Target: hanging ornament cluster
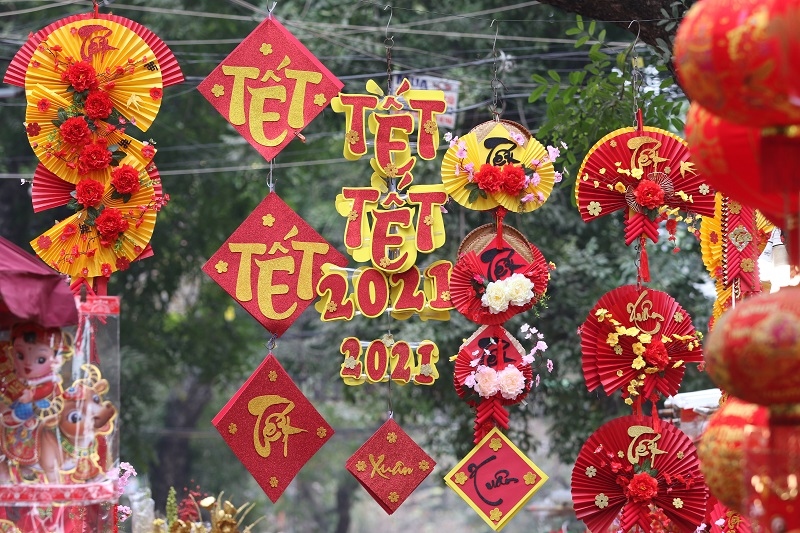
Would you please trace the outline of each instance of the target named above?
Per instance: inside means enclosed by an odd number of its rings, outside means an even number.
[[[101,14],[96,11],[92,14],[77,15],[58,20],[33,34],[12,60],[4,79],[6,83],[25,87],[27,100],[25,126],[27,137],[40,162],[33,179],[33,205],[36,212],[66,205],[76,212],[31,242],[33,249],[49,266],[76,279],[105,281],[114,271],[127,269],[131,262],[153,255],[149,245],[158,212],[170,198],[162,190],[159,175],[152,160],[156,152],[153,141],[140,141],[125,133],[131,124],[144,132],[150,127],[160,107],[164,88],[183,81],[183,76],[172,52],[154,33],[138,23],[118,16]]]
[[[348,261],[275,193],[270,172],[270,192],[204,265],[203,270],[272,334],[268,356],[214,418],[213,424],[228,445],[274,503],[307,461],[332,437],[334,431],[295,384],[272,353],[276,339],[288,329],[316,297],[314,288],[322,277],[324,268],[345,266]],[[267,159],[273,159],[324,108],[343,85],[270,14],[197,88],[227,120]],[[268,100],[270,111],[263,111]]]

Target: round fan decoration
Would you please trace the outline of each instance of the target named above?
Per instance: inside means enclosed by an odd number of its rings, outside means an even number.
[[[468,319],[479,324],[500,324],[518,314],[531,309],[546,292],[549,276],[549,267],[541,252],[513,227],[502,225],[500,232],[493,223],[474,229],[462,242],[459,248],[457,261],[453,268],[450,283],[451,300],[456,309]]]
[[[714,192],[692,163],[686,141],[665,130],[646,126],[641,129],[633,128],[618,129],[606,135],[592,147],[582,163],[576,181],[575,194],[580,214],[585,222],[621,210],[625,210],[625,242],[629,245],[643,235],[654,242],[658,241],[658,223],[666,217],[665,211],[674,209],[709,216],[714,215]]]
[[[591,532],[606,532],[616,520],[620,531],[628,531],[637,526],[646,531],[654,531],[653,522],[659,522],[664,529],[671,524],[678,531],[694,531],[702,523],[705,516],[708,491],[701,474],[695,448],[689,437],[672,424],[648,417],[630,415],[612,420],[599,428],[585,443],[579,453],[571,476],[572,498],[577,517],[582,520]]]
[[[729,508],[717,501],[709,513],[710,533],[751,533],[752,529],[747,518],[740,513]]]
[[[633,285],[625,285],[606,293],[594,306],[580,329],[583,372],[589,392],[602,386],[607,396],[621,389],[626,403],[640,405],[643,400],[657,400],[658,394],[666,397],[677,394],[687,363],[702,363],[703,357],[700,342],[700,336],[693,326],[689,314],[667,293]]]
[[[557,151],[552,154],[521,125],[507,120],[483,122],[464,136],[452,139],[441,166],[442,181],[448,194],[462,206],[475,210],[488,210],[501,206],[512,212],[529,212],[541,207],[550,195],[555,181],[555,173],[552,160],[557,156]]]

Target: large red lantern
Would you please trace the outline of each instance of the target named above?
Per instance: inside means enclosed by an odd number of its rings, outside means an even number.
[[[708,338],[704,350],[707,371],[716,384],[733,395],[743,400],[769,406],[776,404],[800,404],[800,287],[786,287],[775,293],[757,296],[746,300],[721,316]]]

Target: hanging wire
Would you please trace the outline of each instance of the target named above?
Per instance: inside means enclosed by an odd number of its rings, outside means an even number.
[[[384,44],[386,52],[387,74],[387,94],[391,93],[392,87],[392,49],[394,45],[393,36],[389,36],[389,28],[393,14],[393,9],[391,5],[387,4],[384,8],[384,11],[388,9],[390,13],[385,30],[385,35]]]
[[[269,168],[268,172],[267,183],[269,190],[270,193],[273,193],[275,190],[275,181],[273,175],[273,162],[271,159],[269,162]]]
[[[493,65],[493,77],[491,81],[492,95],[492,103],[490,107],[491,112],[495,121],[499,121],[502,110],[501,105],[500,90],[501,88],[505,89],[505,85],[503,83],[498,77],[498,71],[499,67],[498,54],[496,44],[499,31],[499,22],[495,29],[495,34],[492,47]],[[489,26],[492,27],[496,21],[494,18]]]
[[[642,66],[642,61],[638,54],[638,50],[637,49],[640,37],[641,26],[638,20],[633,20],[628,26],[629,30],[635,21],[637,25],[637,34],[631,46],[632,48],[632,69],[631,73],[632,79],[631,84],[632,88],[633,116],[633,125],[636,129],[640,126],[638,118],[639,105],[638,98],[638,91],[642,81],[642,75],[640,69]]]

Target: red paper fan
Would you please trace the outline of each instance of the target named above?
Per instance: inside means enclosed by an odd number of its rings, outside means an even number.
[[[453,268],[450,280],[450,288],[451,300],[457,311],[473,322],[486,325],[501,324],[518,314],[531,309],[546,291],[549,278],[549,269],[545,258],[537,248],[528,242],[522,234],[510,226],[503,226],[502,235],[497,232],[494,225],[490,224],[476,229],[465,238],[459,249],[459,258]],[[521,274],[533,284],[533,298],[527,303],[521,306],[510,303],[504,311],[493,314],[488,306],[483,305],[481,298],[490,283],[507,279],[514,274]]]
[[[184,82],[184,76],[173,53],[161,39],[149,29],[139,23],[120,16],[108,14],[98,14],[97,18],[113,21],[133,31],[148,45],[155,55],[161,70],[163,86],[165,87]],[[58,20],[30,35],[28,40],[12,59],[3,81],[8,84],[24,87],[26,73],[33,55],[40,43],[45,40],[50,33],[63,26],[73,22],[95,18],[93,12],[66,17]]]
[[[651,521],[659,510],[681,531],[694,531],[704,521],[708,491],[701,474],[695,448],[690,438],[670,423],[641,416],[627,416],[609,421],[589,437],[579,453],[572,474],[571,482],[573,503],[576,514],[592,532],[606,532],[615,520],[619,519],[619,529],[626,532],[637,525],[645,531],[651,531]]]
[[[641,131],[634,128],[622,128],[609,133],[594,145],[585,158],[580,168],[576,182],[575,193],[580,214],[586,222],[619,210],[626,210],[626,244],[630,244],[641,235],[645,235],[655,242],[657,238],[657,224],[658,209],[664,206],[703,215],[714,216],[714,192],[693,166],[686,142],[675,134],[657,128],[645,127]],[[649,195],[643,185],[652,189]]]
[[[588,389],[592,391],[602,384],[607,396],[620,389],[625,390],[634,382],[644,381],[634,386],[644,399],[651,399],[656,392],[664,396],[674,395],[678,391],[687,363],[702,363],[702,351],[689,315],[669,294],[628,284],[608,292],[595,304],[581,328],[582,365]]]
[[[62,206],[67,204],[71,198],[71,194],[75,189],[75,184],[65,181],[49,170],[40,162],[36,169],[33,177],[32,194],[32,201],[34,212],[37,212]]]
[[[720,502],[717,501],[710,511],[708,520],[710,528],[709,533],[751,533],[752,529],[747,518],[739,513],[730,509]]]

